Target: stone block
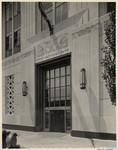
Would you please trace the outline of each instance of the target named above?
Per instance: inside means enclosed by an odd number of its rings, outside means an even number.
[[[21,84],[15,84],[14,87],[14,94],[17,95],[15,94],[20,94],[21,92],[21,88],[22,90]]]
[[[14,83],[16,84],[21,82],[21,73],[18,73],[14,75]]]
[[[20,105],[16,105],[15,103],[14,108],[15,116],[18,115],[20,115]]]
[[[112,105],[111,101],[109,100],[111,99],[106,99],[104,100],[100,100],[100,116],[108,116],[115,117],[116,115],[116,106]]]
[[[21,71],[21,65],[19,64],[15,66],[14,67],[14,71],[15,75],[16,73],[20,73]]]
[[[116,118],[112,116],[100,116],[100,132],[109,133],[113,133],[111,134],[116,133]]]
[[[21,95],[22,97],[21,93],[19,94],[14,94],[14,103],[15,105],[19,105],[21,102]]]
[[[15,124],[17,125],[21,125],[20,120],[20,115],[15,115]]]
[[[75,118],[74,119],[72,123],[72,130],[84,131],[95,132],[99,132],[99,117],[93,116],[78,116]]]
[[[14,125],[15,123],[15,115],[14,114],[12,115],[6,114],[4,115],[3,116],[3,124],[9,124]]]
[[[20,119],[21,123],[20,121],[21,125],[28,126],[35,126],[34,119],[33,117],[33,121],[30,115],[21,115]],[[26,118],[27,118],[27,119],[26,120]]]
[[[98,3],[96,1],[95,3],[91,2],[89,4],[88,2],[89,12],[90,19],[88,20],[92,20],[98,17],[98,11],[99,13],[98,8]]]
[[[9,76],[14,74],[14,66],[10,66],[12,67],[8,67],[5,72],[5,76]]]
[[[109,99],[109,97],[110,99],[109,94],[105,85],[105,82],[100,82],[100,98],[101,100],[105,99]]]

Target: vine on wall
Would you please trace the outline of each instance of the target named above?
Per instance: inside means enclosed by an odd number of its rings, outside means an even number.
[[[103,79],[105,80],[106,86],[107,89],[110,97],[110,99],[113,105],[116,105],[116,10],[115,5],[116,7],[115,3],[112,3],[111,5],[113,12],[112,10],[109,14],[109,20],[106,21],[104,26],[106,38],[105,40],[106,46],[104,46],[102,47],[102,51],[104,55],[104,58],[103,58],[101,63],[104,70],[102,74]]]

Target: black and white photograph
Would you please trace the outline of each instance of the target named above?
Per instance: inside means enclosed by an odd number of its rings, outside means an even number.
[[[117,149],[116,108],[116,11],[117,1],[111,1],[47,1],[7,1],[3,0],[1,3],[1,80],[1,87],[2,123],[2,148],[5,149],[15,148],[22,149],[32,149],[36,148],[41,149],[69,148],[74,149],[74,148],[81,149],[86,148],[90,149],[94,148],[98,150],[112,150]]]

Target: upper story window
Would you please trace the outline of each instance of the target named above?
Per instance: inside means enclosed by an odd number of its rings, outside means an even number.
[[[20,37],[21,33],[21,18],[20,7],[20,3],[18,2],[6,2],[5,5],[5,36],[6,54],[5,52],[6,57],[8,57],[21,51]]]
[[[52,25],[53,18],[52,20],[53,16],[52,18],[53,14],[52,11],[53,13],[52,9],[53,5],[52,7],[52,2],[43,2],[43,4],[42,2],[45,13],[50,21]],[[41,29],[42,31],[47,29],[48,27],[48,26],[44,18],[45,17],[40,17],[42,18],[42,22]]]
[[[45,13],[50,21],[51,23],[51,24],[55,25],[53,24],[57,24],[68,18],[68,14],[67,3],[65,2],[58,2],[54,3],[50,2],[47,3],[45,2],[42,3]],[[42,20],[41,26],[41,30],[43,31],[47,29],[48,27],[48,26],[44,18],[42,16],[41,22]]]
[[[61,3],[63,2],[56,2],[55,8],[56,6],[55,11],[55,22],[56,24],[59,23],[64,20],[68,18],[68,14],[67,3],[65,2]]]

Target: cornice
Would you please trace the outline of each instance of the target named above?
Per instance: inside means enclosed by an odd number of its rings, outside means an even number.
[[[20,61],[20,60],[29,56],[32,54],[34,54],[35,50],[33,47],[31,50],[31,47],[29,51],[29,48],[27,51],[23,52],[21,52],[10,57],[6,58],[2,61],[2,67],[5,67],[18,61]]]
[[[98,30],[99,26],[99,23],[95,23],[97,24],[92,25],[81,30],[77,31],[73,33],[72,32],[72,37],[76,39],[77,38],[80,36],[84,35],[91,32],[91,31]]]

